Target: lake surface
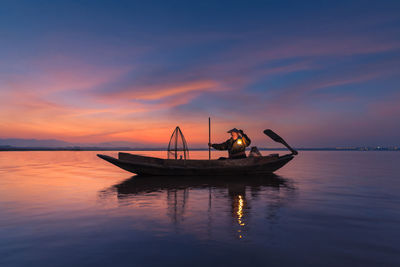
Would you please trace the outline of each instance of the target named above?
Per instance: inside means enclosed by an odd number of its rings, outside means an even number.
[[[0,152],[0,266],[227,266],[400,266],[400,152],[312,151],[303,152],[273,176],[259,177],[248,177],[232,180],[218,178],[208,179],[147,178],[140,179],[96,157],[96,152]],[[196,151],[191,154],[191,158],[208,158],[208,151]],[[167,152],[136,152],[141,154],[164,157]],[[103,154],[117,155],[108,151]],[[224,154],[214,153],[216,157]],[[273,153],[265,150],[264,154]]]

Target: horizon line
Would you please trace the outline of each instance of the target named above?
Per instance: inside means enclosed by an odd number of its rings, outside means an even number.
[[[93,146],[94,147],[81,146],[83,147],[77,146],[53,147],[35,146],[27,146],[21,147],[5,145],[0,145],[0,151],[168,151],[168,149],[163,147],[99,147]],[[294,149],[301,151],[400,151],[400,146],[347,146],[343,147],[295,147]],[[268,148],[262,147],[258,150],[269,151],[286,151],[286,148]],[[193,148],[188,151],[208,151],[208,148]],[[218,151],[217,149],[212,151]]]

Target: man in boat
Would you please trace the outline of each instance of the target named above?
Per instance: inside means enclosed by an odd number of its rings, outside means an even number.
[[[250,145],[251,141],[249,137],[241,130],[239,130],[235,128],[232,129],[227,132],[231,134],[231,138],[224,142],[219,144],[213,144],[209,143],[208,145],[213,148],[217,150],[228,150],[229,158],[230,159],[235,159],[246,158],[245,148]]]

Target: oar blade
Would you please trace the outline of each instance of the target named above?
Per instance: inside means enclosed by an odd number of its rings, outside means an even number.
[[[289,146],[284,139],[270,129],[266,129],[265,131],[264,129],[264,134],[265,134],[275,141],[276,142],[280,143],[287,147],[295,156],[296,154],[297,156],[298,152]]]
[[[276,142],[282,143],[284,142],[283,138],[282,138],[277,134],[270,129],[266,129],[265,131],[264,129],[264,134],[265,134],[275,141]]]

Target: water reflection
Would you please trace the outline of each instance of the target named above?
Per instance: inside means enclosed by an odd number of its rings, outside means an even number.
[[[153,201],[157,202],[162,201],[157,205],[165,208],[165,213],[176,230],[187,219],[191,220],[196,219],[205,221],[208,235],[212,232],[214,227],[220,227],[224,216],[229,218],[228,224],[237,239],[243,239],[251,224],[251,216],[266,220],[272,224],[276,223],[280,208],[296,197],[296,191],[291,180],[273,174],[265,176],[241,177],[213,177],[209,178],[203,177],[147,177],[135,176],[100,192],[101,198],[117,197],[119,205],[138,205],[138,198],[142,202],[147,198],[149,202]],[[256,206],[253,212],[252,205]]]

